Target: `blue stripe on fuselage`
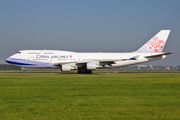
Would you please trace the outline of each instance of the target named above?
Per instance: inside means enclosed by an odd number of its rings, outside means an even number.
[[[37,65],[35,64],[30,64],[19,62],[9,61],[7,60],[5,61],[11,64],[20,65]]]
[[[34,66],[39,66],[48,65],[49,64],[50,66],[54,64],[51,64],[45,62],[35,61],[30,60],[18,59],[16,61],[16,58],[7,58],[6,61],[8,63],[16,65],[21,65]]]

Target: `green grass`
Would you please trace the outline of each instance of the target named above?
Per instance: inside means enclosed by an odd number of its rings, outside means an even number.
[[[0,74],[0,120],[46,120],[44,119],[50,120],[79,119],[83,120],[88,119],[115,119],[113,120],[121,119],[140,120],[138,119],[149,120],[153,120],[157,119],[159,120],[180,119],[180,74],[129,74],[97,75],[60,74]]]

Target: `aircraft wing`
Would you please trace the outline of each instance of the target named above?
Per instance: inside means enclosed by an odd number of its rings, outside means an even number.
[[[130,60],[136,60],[137,57],[135,55],[135,57],[124,59],[106,59],[100,60],[100,64],[104,65],[108,65],[111,66],[111,64],[116,64],[116,62]],[[139,56],[138,55],[138,57],[139,57]]]
[[[123,61],[123,59],[104,59],[99,61],[102,63],[113,64],[114,64],[118,61]]]
[[[69,61],[71,62],[58,62],[53,64],[56,66],[65,64],[76,63],[78,65],[83,65],[88,63],[92,61],[71,61],[73,62]]]
[[[150,58],[159,57],[163,55],[167,55],[175,53],[173,52],[166,52],[168,53],[163,53],[155,55],[145,56],[143,57],[147,58]]]
[[[132,60],[136,60],[137,56],[134,57],[126,59],[110,59],[96,60],[98,61],[102,64],[111,65],[112,64],[116,64],[116,62],[121,61]],[[53,64],[56,66],[65,64],[76,63],[78,65],[83,65],[88,63],[92,61],[73,61],[71,62],[58,62]],[[96,61],[95,59],[94,61]]]

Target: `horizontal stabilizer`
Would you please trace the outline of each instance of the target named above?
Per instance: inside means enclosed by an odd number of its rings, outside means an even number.
[[[175,53],[173,52],[168,52],[166,53],[157,54],[155,55],[145,56],[145,58],[150,58],[159,57],[163,55],[167,55]]]

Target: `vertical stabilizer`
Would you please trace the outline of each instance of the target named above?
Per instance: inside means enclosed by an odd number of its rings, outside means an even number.
[[[165,44],[170,32],[170,30],[162,30],[158,33],[146,43],[140,48],[136,51],[134,52],[143,53],[154,53],[158,52],[156,53],[162,52],[165,45]]]

